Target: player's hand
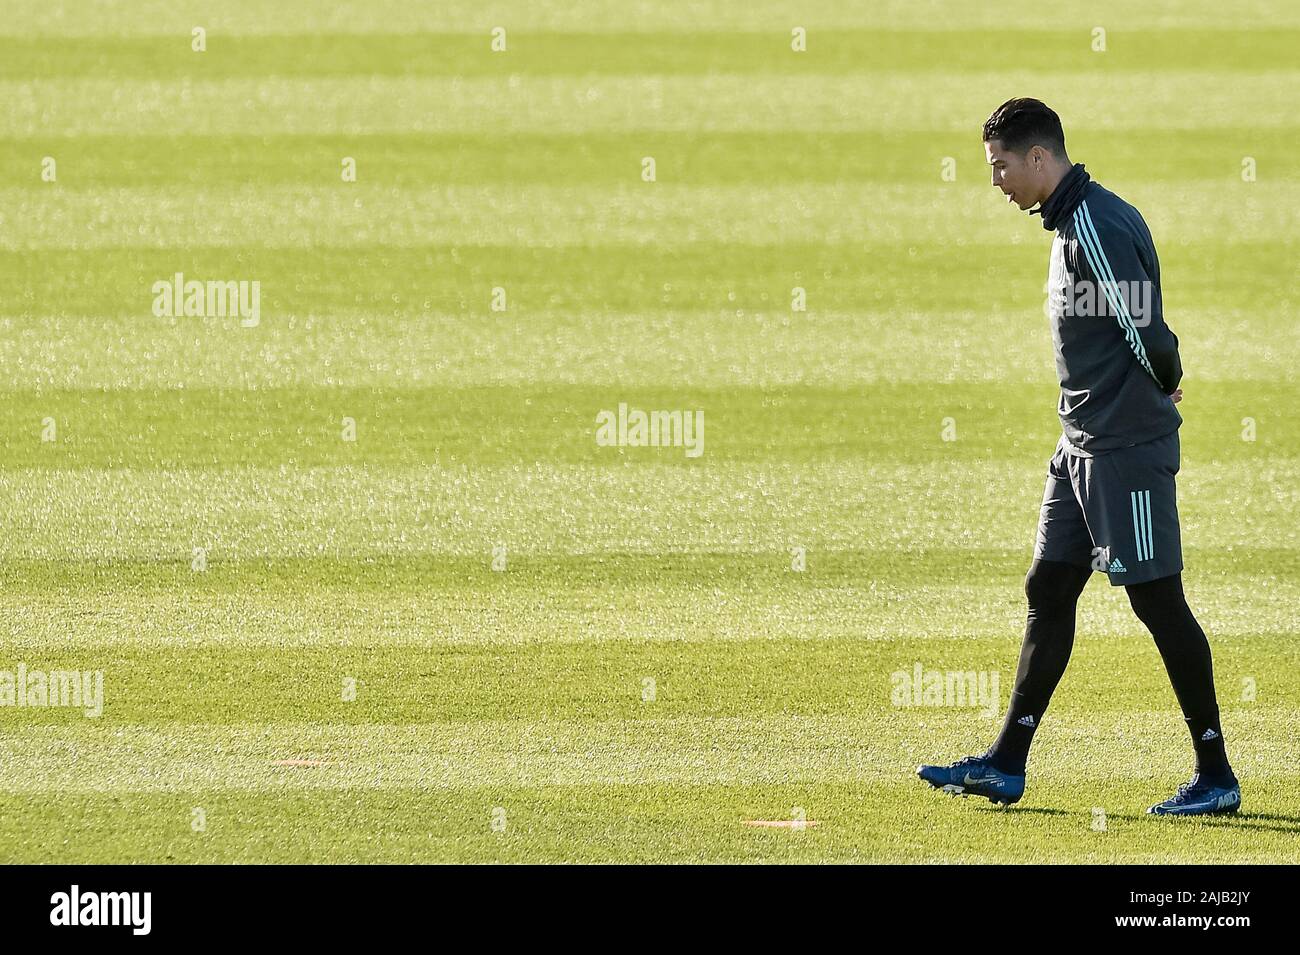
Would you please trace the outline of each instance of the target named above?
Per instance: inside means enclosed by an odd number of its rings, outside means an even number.
[[[1172,400],[1175,404],[1181,401],[1183,396],[1183,392],[1182,388],[1177,388],[1170,396]]]

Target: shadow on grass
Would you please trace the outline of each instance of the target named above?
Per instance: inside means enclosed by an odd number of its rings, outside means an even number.
[[[1188,817],[1170,816],[1157,816],[1145,813],[1107,813],[1108,819],[1140,822],[1144,821],[1157,822],[1164,824],[1188,824],[1193,821],[1218,828],[1228,828],[1246,830],[1271,831],[1300,834],[1300,816],[1291,816],[1260,813],[1240,813],[1236,814]]]
[[[1076,811],[1047,807],[1016,806],[1000,807],[991,804],[980,807],[982,812],[998,814],[1004,814],[1010,817],[1027,814],[1050,816],[1072,816],[1080,814]]]

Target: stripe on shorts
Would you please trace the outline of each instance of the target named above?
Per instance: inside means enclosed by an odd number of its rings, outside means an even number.
[[[1138,563],[1153,559],[1154,554],[1150,496],[1150,490],[1130,491],[1132,514],[1137,557]]]

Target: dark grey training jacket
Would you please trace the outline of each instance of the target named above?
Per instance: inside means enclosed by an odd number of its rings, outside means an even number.
[[[1158,257],[1147,225],[1135,208],[1091,179],[1082,164],[1075,164],[1046,202],[1032,212],[1043,216],[1043,228],[1054,231],[1048,282],[1048,310],[1061,389],[1058,410],[1069,452],[1086,457],[1153,440],[1177,430],[1183,421],[1170,397],[1182,378],[1177,338],[1163,320]]]

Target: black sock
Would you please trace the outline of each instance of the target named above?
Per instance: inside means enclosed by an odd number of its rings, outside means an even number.
[[[1075,630],[1075,611],[1078,598],[1091,574],[1091,568],[1053,561],[1034,561],[1026,577],[1025,587],[1029,608],[1016,679],[1001,733],[986,755],[995,768],[1013,775],[1024,775],[1028,755],[1034,734],[1043,717],[1051,697],[1065,670],[1072,650]]]
[[[1023,694],[1013,691],[1009,706],[1000,735],[986,754],[991,764],[1002,772],[1017,776],[1025,774],[1027,759],[1034,735],[1042,718],[1042,707],[1026,698]]]
[[[1181,574],[1177,574],[1157,580],[1127,587],[1130,601],[1137,615],[1152,633],[1192,737],[1196,758],[1196,772],[1206,777],[1229,777],[1233,775],[1226,754],[1213,680],[1211,651],[1206,637],[1187,604],[1181,584]]]
[[[1227,780],[1233,776],[1226,754],[1226,750],[1216,706],[1212,720],[1185,718],[1192,739],[1196,757],[1196,772],[1209,781]]]

